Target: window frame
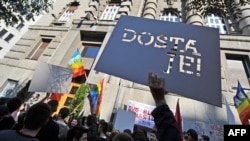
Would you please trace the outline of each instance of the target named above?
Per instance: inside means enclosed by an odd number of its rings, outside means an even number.
[[[6,36],[4,40],[7,42],[8,42],[15,36],[13,35],[15,34],[9,33],[7,37]]]
[[[232,83],[234,82],[231,81],[235,80],[238,75],[234,75],[235,77],[232,77],[230,70],[231,69],[228,63],[228,59],[229,60],[239,61],[243,63],[242,64],[244,70],[241,71],[245,72],[246,78],[247,76],[246,80],[242,80],[240,76],[238,79],[243,87],[245,89],[246,89],[250,90],[250,56],[242,54],[236,54],[226,53],[225,56],[226,62],[228,73],[228,78],[230,86],[230,88],[236,89],[237,87],[237,82]],[[238,74],[235,70],[234,73]],[[248,85],[247,83],[248,81]]]
[[[0,38],[1,38],[5,35],[6,35],[7,32],[8,34],[8,29],[7,31],[4,27],[0,32]]]
[[[110,3],[112,4],[108,4],[103,11],[102,14],[100,18],[100,20],[107,21],[113,21],[115,20],[119,10],[121,8],[120,4],[116,3]],[[114,7],[115,9],[115,10],[113,13],[112,11]]]
[[[64,12],[60,17],[60,18],[57,20],[61,22],[65,22],[69,21],[74,14],[76,9],[79,7],[77,6],[68,6],[66,10]]]
[[[12,94],[14,93],[12,92],[16,93],[14,92],[18,90],[16,90],[18,85],[18,81],[11,79],[7,79],[1,87],[0,90],[0,97],[4,97],[2,96],[9,98],[17,96]],[[2,94],[5,93],[10,89],[12,89],[11,95],[8,97],[7,94]],[[10,84],[13,83],[15,84]]]
[[[26,25],[23,23],[19,23],[16,27],[17,30],[20,31],[21,31],[21,29]]]
[[[100,46],[96,45],[91,45],[85,44],[84,46],[83,44],[83,49],[81,53],[81,56],[84,58],[90,58],[95,59],[97,56],[100,50]],[[85,55],[90,52],[87,51],[91,49],[97,49],[99,50],[95,53],[94,57],[88,56]]]
[[[37,47],[34,48],[34,50],[32,50],[28,58],[32,60],[38,60],[46,49],[47,49],[49,45],[53,40],[53,38],[48,38],[42,37],[44,38],[40,38],[42,39],[38,42]]]
[[[219,34],[229,34],[229,30],[227,20],[222,14],[212,13],[207,13],[204,18],[205,22],[205,26],[208,27],[215,28],[219,29]],[[209,15],[209,17],[213,16],[211,17],[217,17],[212,19],[214,20],[218,20],[217,18],[219,18],[219,22],[219,23],[212,22],[214,23],[209,22],[207,22],[211,20],[211,18],[208,18]],[[222,33],[222,27],[223,29],[225,32],[226,33]],[[220,28],[219,28],[216,26],[220,26]],[[222,26],[223,24],[223,28]],[[216,27],[214,27],[215,25]]]
[[[181,18],[180,18],[178,13],[175,11],[169,10],[165,10],[163,11],[162,11],[160,16],[160,20],[165,21],[177,23],[180,23],[181,22]],[[179,21],[174,20],[176,21],[172,21],[173,19],[177,19]],[[172,20],[167,20],[167,19],[171,19]]]

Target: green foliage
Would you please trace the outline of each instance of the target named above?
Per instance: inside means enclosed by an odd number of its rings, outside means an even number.
[[[221,9],[225,9],[227,7],[230,11],[231,9],[231,8],[237,5],[239,5],[243,6],[247,4],[250,4],[250,0],[239,0],[239,2],[237,3],[235,3],[235,0],[191,0],[186,6],[187,10],[188,10],[192,9],[202,13],[203,14],[211,12],[213,12],[217,11]],[[184,0],[186,1],[188,0]],[[231,10],[230,12],[232,12]]]
[[[237,2],[234,0],[182,0],[186,2],[186,10],[196,12],[202,15],[206,15],[210,13],[213,13],[219,15],[227,16],[232,15],[233,17],[233,18],[237,19],[241,17],[241,12],[239,7],[242,6],[246,6],[244,5],[250,4],[250,0],[238,0]]]
[[[75,96],[72,101],[72,102],[69,107],[70,113],[75,113],[75,115],[79,115],[79,114],[81,111],[84,105],[84,101],[87,96],[89,92],[89,89],[88,84],[82,84],[78,89],[76,92]]]
[[[49,8],[53,8],[53,1],[51,0],[0,0],[0,20],[1,22],[4,21],[7,27],[8,25],[13,26],[20,21],[21,22],[25,22],[23,18],[29,18],[33,20],[34,20],[34,14],[36,15],[40,15],[44,12],[49,12]]]

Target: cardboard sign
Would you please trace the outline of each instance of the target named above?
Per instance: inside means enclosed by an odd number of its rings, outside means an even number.
[[[135,113],[134,113],[130,111],[125,111],[121,109],[118,109],[118,110],[115,117],[114,122],[114,128],[119,131],[122,132],[126,129],[131,129],[129,130],[133,131],[135,119]],[[125,121],[127,122],[124,122]]]
[[[127,16],[121,16],[108,42],[95,67],[95,70],[119,77],[131,81],[145,85],[148,85],[148,73],[152,72],[156,73],[165,78],[165,89],[170,92],[221,107],[221,88],[220,55],[219,34],[219,30],[215,28],[204,27],[180,23],[175,23],[163,21]]]
[[[58,93],[68,93],[68,89],[70,85],[72,78],[72,73],[73,73],[71,69],[66,68],[45,63],[46,62],[38,62],[30,85],[28,92],[39,92]]]

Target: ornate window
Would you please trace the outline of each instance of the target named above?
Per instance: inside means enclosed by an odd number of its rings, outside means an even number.
[[[117,14],[120,7],[121,6],[117,5],[113,4],[114,5],[108,5],[103,12],[101,18],[100,16],[100,20],[115,20],[115,18]]]
[[[71,17],[74,13],[77,8],[77,6],[69,6],[68,8],[59,19],[59,21],[65,22],[69,21]]]
[[[171,11],[166,11],[162,12],[162,13],[160,17],[160,20],[172,22],[180,22],[180,19],[176,13]]]
[[[227,28],[225,23],[225,19],[221,16],[220,16],[217,14],[209,13],[211,14],[208,14],[205,18],[205,25],[208,27],[218,28],[219,29],[219,33],[222,34],[226,34],[228,33]]]

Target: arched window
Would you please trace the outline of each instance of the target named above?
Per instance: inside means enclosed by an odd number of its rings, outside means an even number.
[[[207,14],[205,18],[205,25],[208,27],[218,28],[219,29],[219,33],[222,34],[226,34],[228,33],[227,28],[226,26],[224,17],[220,16],[217,14],[209,13],[211,14]]]
[[[169,11],[166,11],[162,12],[162,13],[160,17],[160,20],[172,22],[180,22],[180,19],[176,13]]]

